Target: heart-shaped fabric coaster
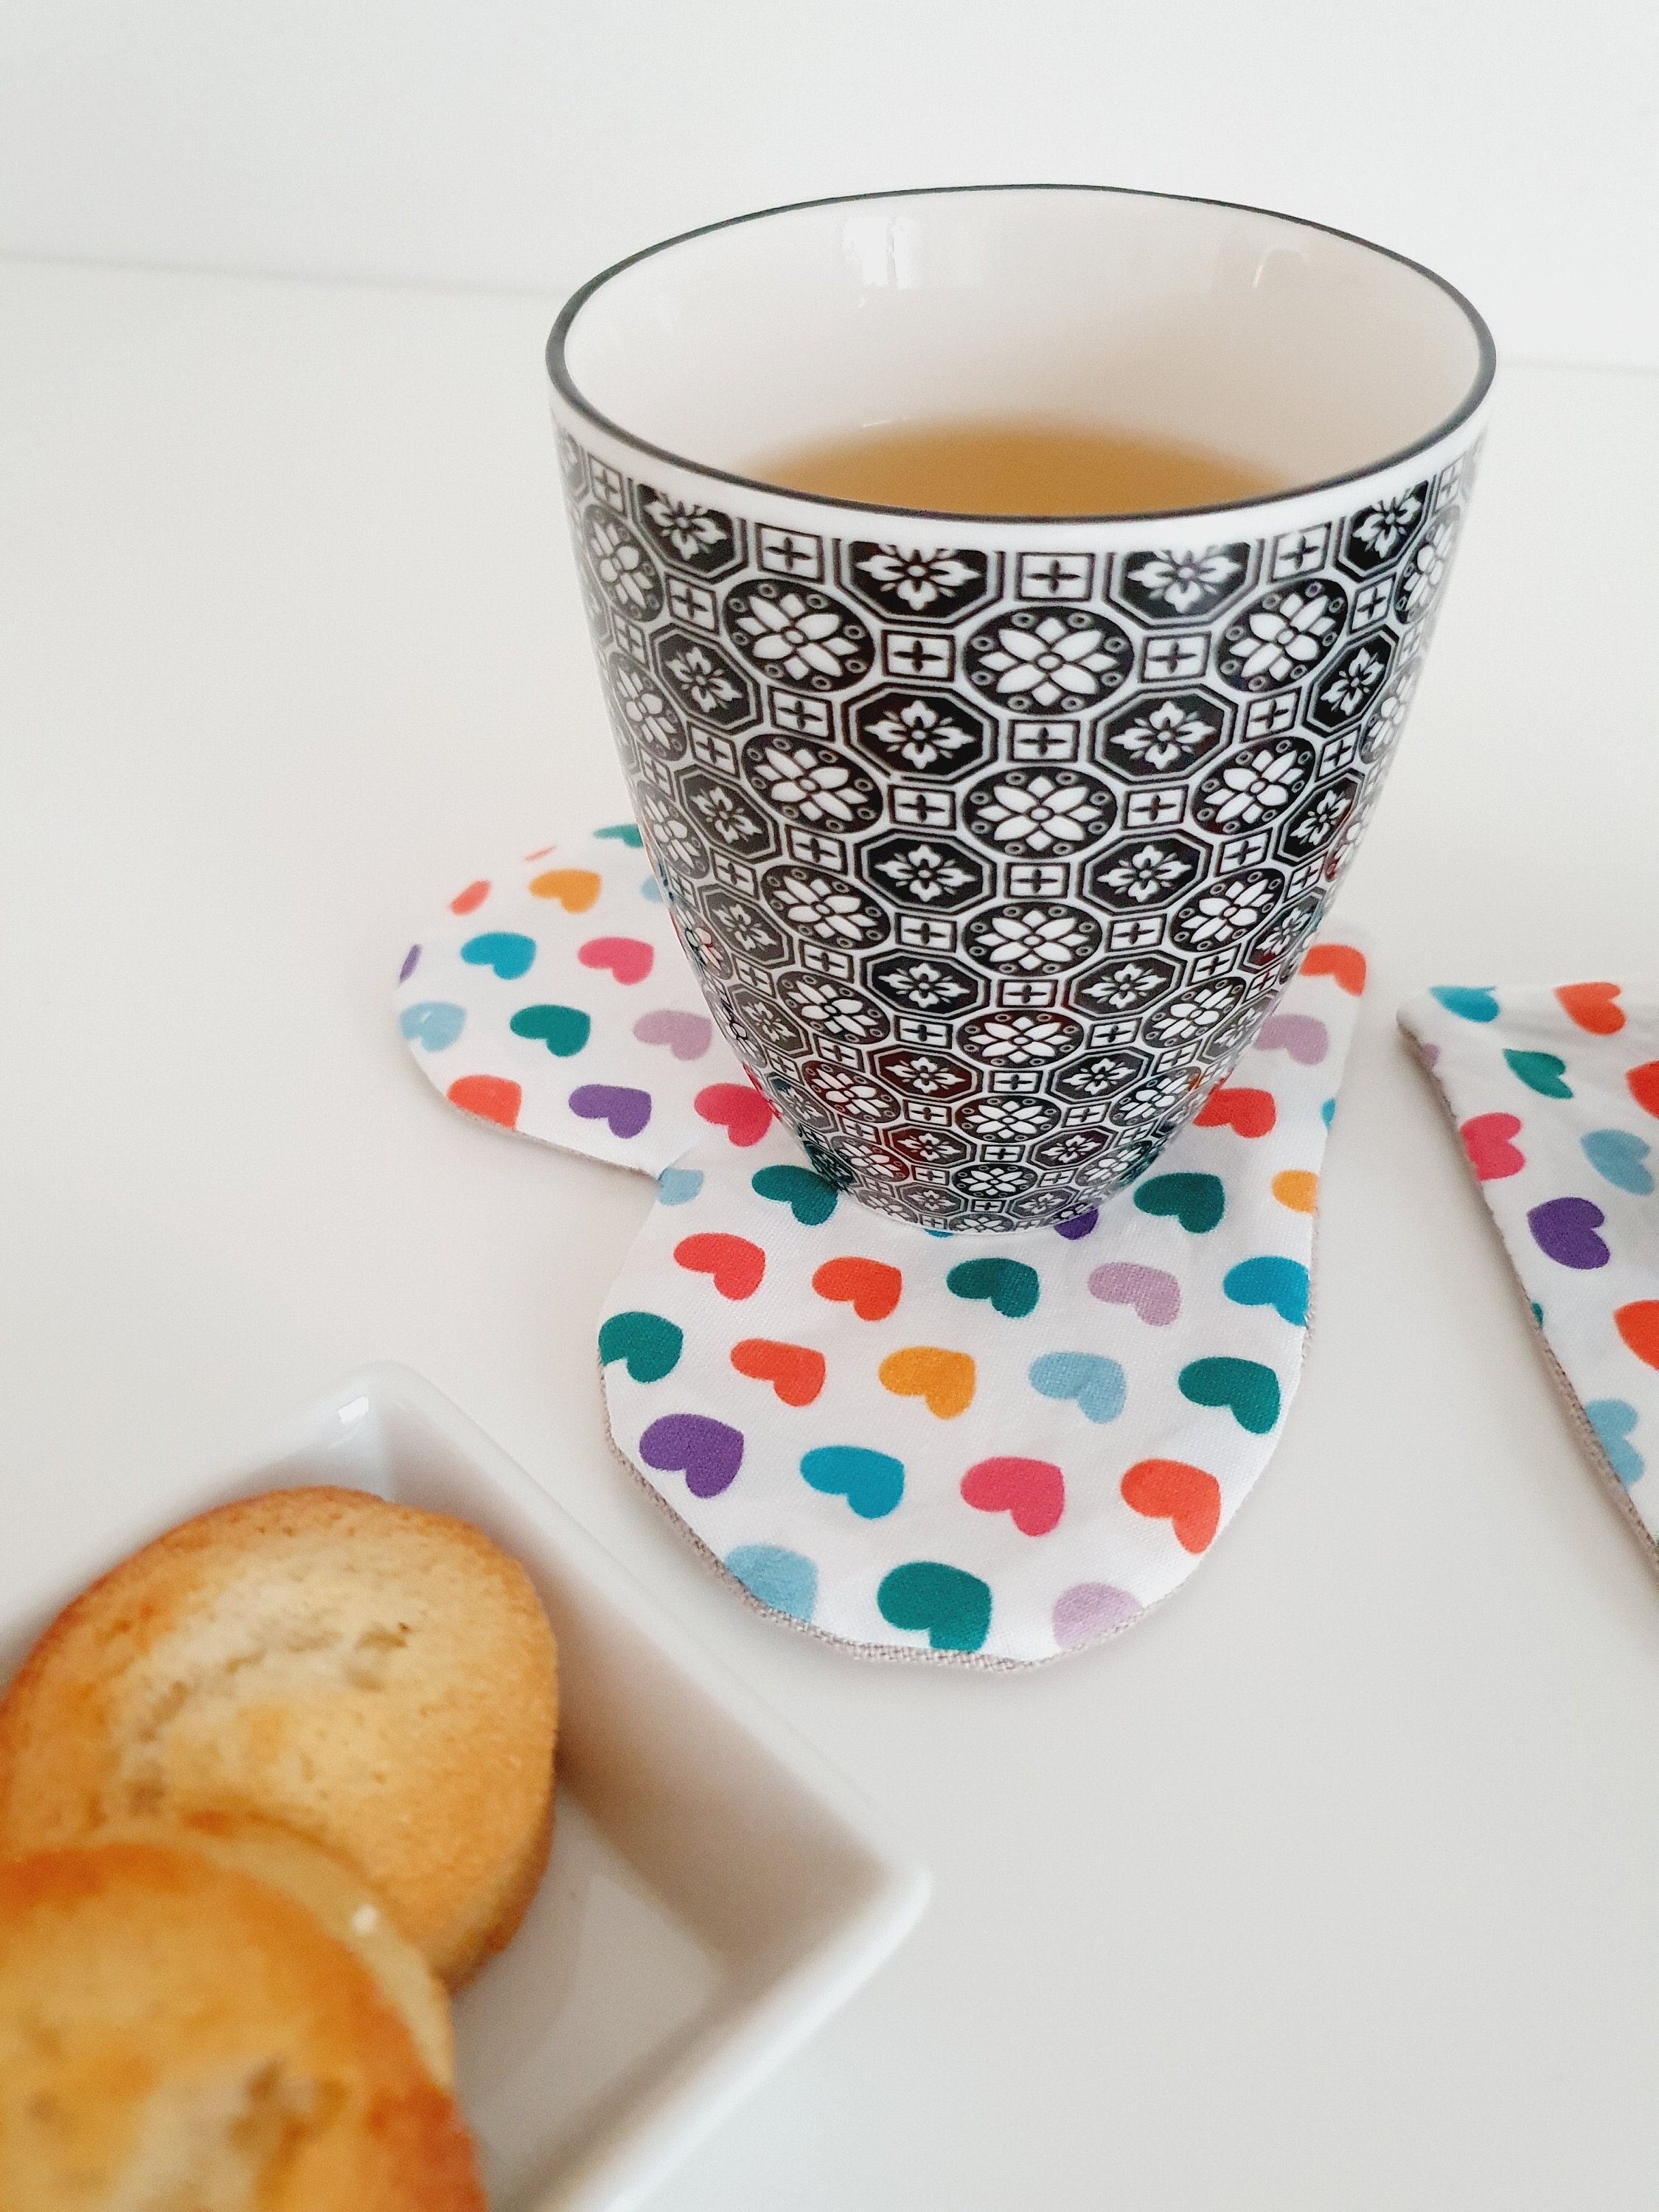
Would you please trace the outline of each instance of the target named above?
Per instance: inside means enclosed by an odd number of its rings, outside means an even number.
[[[1567,1398],[1590,1460],[1659,1565],[1659,986],[1596,981],[1553,987],[1438,986],[1401,1008],[1399,1021],[1437,1085],[1527,1300],[1553,1376]]]
[[[750,1600],[778,1617],[866,1652],[1000,1667],[1041,1662],[1115,1633],[1185,1580],[1270,1457],[1299,1377],[1309,1310],[1317,1174],[1365,972],[1352,943],[1316,945],[1261,1041],[1147,1172],[1099,1210],[1055,1228],[957,1237],[933,1234],[859,1206],[812,1170],[715,1030],[703,1033],[697,988],[625,826],[541,852],[466,889],[405,964],[398,1000],[403,1030],[422,1071],[453,1103],[528,1134],[657,1176],[657,1201],[607,1300],[599,1342],[611,1431],[623,1458]],[[652,953],[616,957],[618,939]]]
[[[765,1127],[772,1114],[708,1016],[644,855],[637,827],[624,822],[543,848],[468,884],[405,956],[396,998],[401,1030],[424,1074],[453,1103],[481,1118],[573,1152],[657,1175],[715,1124]]]

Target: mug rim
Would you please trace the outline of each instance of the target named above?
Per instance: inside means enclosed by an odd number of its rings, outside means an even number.
[[[1020,182],[929,185],[823,196],[766,207],[705,223],[642,247],[600,270],[568,298],[550,333],[544,356],[551,386],[578,416],[628,447],[699,477],[735,486],[744,491],[831,510],[983,527],[1031,526],[1072,528],[1155,523],[1263,509],[1363,483],[1438,446],[1475,416],[1492,388],[1498,362],[1495,342],[1484,317],[1460,289],[1426,264],[1356,233],[1306,217],[1213,196],[1173,193],[1125,185],[1029,180]],[[1018,191],[1097,193],[1146,201],[1166,201],[1270,218],[1352,244],[1426,278],[1460,310],[1477,338],[1475,374],[1459,404],[1421,437],[1352,470],[1262,495],[1181,507],[1099,514],[990,514],[891,505],[805,491],[703,462],[648,440],[609,416],[585,397],[568,372],[565,348],[574,321],[589,300],[610,281],[641,261],[708,235],[778,216],[870,202]]]

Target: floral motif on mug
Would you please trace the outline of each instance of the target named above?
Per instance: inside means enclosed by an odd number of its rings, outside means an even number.
[[[1244,585],[1252,548],[1246,542],[1183,550],[1162,550],[1129,555],[1121,560],[1116,596],[1146,620],[1190,620],[1212,614]]]
[[[653,853],[665,874],[696,878],[708,872],[709,855],[702,838],[681,807],[672,799],[647,787],[638,791],[637,800],[640,815],[652,842]]]
[[[1314,748],[1304,740],[1287,736],[1233,753],[1200,784],[1191,810],[1200,827],[1229,833],[1277,820],[1310,779],[1315,763]]]
[[[872,780],[834,748],[799,738],[769,734],[749,739],[743,748],[742,763],[744,776],[781,817],[839,834],[866,827],[881,817],[881,798]]]
[[[1019,1164],[977,1164],[956,1171],[951,1179],[956,1188],[972,1198],[997,1199],[1011,1197],[1027,1190],[1037,1179],[1034,1170]]]
[[[1138,1084],[1120,1091],[1110,1102],[1108,1118],[1113,1127],[1134,1133],[1139,1140],[1139,1152],[1145,1160],[1155,1157],[1167,1132],[1179,1126],[1186,1114],[1193,1085],[1184,1077],[1164,1077]]]
[[[949,1015],[968,1011],[980,1003],[984,988],[970,972],[936,956],[890,952],[872,962],[865,973],[870,988],[905,1012],[930,1016]]]
[[[1396,660],[1394,672],[1382,690],[1359,737],[1359,757],[1369,766],[1385,767],[1403,730],[1405,720],[1421,675],[1422,650],[1412,651],[1410,640],[1401,657]],[[1422,632],[1413,634],[1420,641]]]
[[[683,804],[713,844],[750,861],[771,855],[778,848],[775,831],[763,813],[756,808],[747,793],[711,770],[696,767],[683,772],[678,779]]]
[[[813,1030],[847,1042],[861,1043],[878,1041],[887,1034],[890,1023],[883,1010],[849,983],[804,971],[792,970],[778,978],[778,997]]]
[[[887,1133],[884,1142],[890,1150],[914,1164],[935,1167],[953,1165],[970,1158],[974,1147],[968,1140],[951,1129],[908,1125]]]
[[[869,630],[848,608],[821,591],[765,577],[744,580],[732,586],[725,600],[723,617],[729,636],[752,665],[768,675],[805,689],[823,691],[843,690],[870,672],[873,647]]]
[[[1149,1018],[1146,1025],[1146,1042],[1160,1048],[1174,1044],[1188,1043],[1214,1030],[1237,1005],[1246,987],[1241,978],[1229,977],[1191,986]]]
[[[1320,730],[1335,730],[1360,715],[1388,676],[1394,645],[1393,637],[1386,632],[1377,632],[1346,647],[1332,664],[1329,672],[1316,684],[1308,708],[1308,720]]]
[[[987,886],[987,869],[977,857],[945,840],[920,839],[900,834],[888,836],[865,848],[860,857],[866,877],[900,903],[924,910],[952,911],[983,897]]]
[[[1395,596],[1395,611],[1399,620],[1412,625],[1421,622],[1433,611],[1449,567],[1461,522],[1461,509],[1453,507],[1436,518],[1401,569]]]
[[[961,1127],[975,1138],[992,1142],[1024,1142],[1047,1133],[1060,1120],[1060,1109],[1051,1102],[1036,1096],[998,1095],[975,1100],[963,1109],[957,1118]]]
[[[685,726],[660,684],[650,670],[622,652],[612,652],[602,663],[613,719],[624,739],[668,763],[683,757],[688,743]]]
[[[969,635],[963,649],[969,682],[981,694],[1011,712],[1073,713],[1095,707],[1125,682],[1133,665],[1133,648],[1124,631],[1106,617],[1075,607],[1064,613],[1020,607],[992,620]]]
[[[1060,1096],[1077,1103],[1091,1103],[1107,1098],[1144,1075],[1148,1063],[1144,1054],[1130,1050],[1116,1050],[1095,1054],[1062,1070],[1054,1079],[1054,1088]]]
[[[768,966],[781,964],[792,957],[792,941],[745,897],[718,886],[702,893],[702,901],[709,925],[741,954]]]
[[[1099,725],[1096,751],[1103,764],[1133,778],[1164,777],[1192,769],[1218,750],[1224,740],[1229,710],[1203,692],[1183,691],[1139,701]]]
[[[1387,568],[1407,546],[1427,512],[1430,486],[1426,481],[1360,509],[1348,522],[1344,537],[1343,558],[1345,565],[1363,575]]]
[[[857,702],[852,709],[854,744],[880,769],[931,776],[954,776],[979,764],[989,754],[990,732],[983,719],[953,699],[898,690],[883,690]]]
[[[854,1138],[845,1141],[842,1149],[849,1164],[854,1165],[866,1176],[900,1184],[909,1179],[912,1170],[879,1142],[860,1143]],[[891,1209],[896,1212],[902,1210],[896,1203]]]
[[[750,988],[729,991],[717,990],[715,994],[738,1029],[770,1049],[792,1055],[804,1052],[807,1042],[801,1028],[775,1000]]]
[[[988,777],[969,791],[963,801],[963,818],[969,831],[998,851],[1015,858],[1066,856],[1088,850],[1111,828],[1117,808],[1109,787],[1097,779],[1076,769],[1012,767]]]
[[[801,1070],[805,1082],[828,1108],[850,1120],[880,1123],[898,1119],[902,1109],[896,1096],[874,1077],[834,1062],[809,1060]]]
[[[1167,905],[1203,873],[1207,856],[1192,839],[1178,835],[1170,836],[1125,840],[1109,848],[1091,864],[1086,872],[1088,891],[1099,903],[1121,911],[1133,912]]]
[[[946,1054],[923,1051],[890,1049],[876,1054],[874,1064],[883,1077],[897,1089],[912,1097],[931,1102],[945,1102],[962,1097],[975,1090],[979,1079],[972,1070]]]
[[[589,510],[585,530],[586,549],[594,575],[607,598],[623,612],[640,620],[649,621],[661,611],[665,599],[661,580],[643,544],[627,526],[600,507]]]
[[[1332,580],[1315,578],[1279,586],[1261,595],[1224,630],[1217,672],[1234,689],[1252,693],[1278,690],[1302,680],[1329,655],[1340,638],[1347,612],[1347,594]]]
[[[1266,968],[1298,951],[1317,927],[1324,902],[1316,894],[1303,898],[1269,921],[1251,942],[1243,957],[1252,968]]]
[[[985,593],[991,557],[982,551],[943,548],[906,548],[892,544],[853,541],[848,548],[849,575],[861,592],[879,607],[901,619],[922,617],[943,618],[957,615]]]
[[[573,501],[580,498],[586,488],[586,459],[580,446],[562,429],[556,429],[556,436],[560,465],[568,497]]]
[[[1285,856],[1300,860],[1322,850],[1340,831],[1351,812],[1361,787],[1359,776],[1350,774],[1314,791],[1290,818],[1280,837],[1279,850]]]
[[[1261,924],[1268,916],[1281,895],[1285,878],[1274,869],[1262,868],[1242,872],[1210,884],[1176,914],[1170,932],[1175,944],[1185,950],[1210,950],[1234,944]]]
[[[780,919],[803,935],[822,944],[861,949],[878,944],[890,934],[890,919],[880,906],[852,884],[808,866],[785,864],[768,870],[761,883],[763,898]]]
[[[1182,963],[1164,955],[1153,953],[1112,961],[1075,986],[1073,995],[1078,1001],[1098,1015],[1136,1015],[1171,989],[1183,973]]]
[[[706,576],[718,574],[740,557],[742,548],[738,528],[729,515],[704,504],[673,498],[643,483],[639,486],[636,509],[641,524],[659,550],[672,562]]]
[[[1102,943],[1099,922],[1085,910],[1058,903],[994,907],[976,915],[965,926],[964,940],[969,952],[994,973],[1025,976],[1053,975],[1069,969],[1091,957]]]
[[[986,1065],[1007,1067],[1042,1067],[1068,1057],[1083,1042],[1084,1032],[1081,1024],[1064,1014],[1046,1011],[999,1010],[969,1018],[958,1032],[960,1045],[970,1056]]]
[[[686,711],[721,728],[738,728],[756,718],[757,708],[753,686],[718,647],[701,637],[672,629],[660,632],[653,642],[658,667],[669,690]]]
[[[1095,1126],[1060,1131],[1033,1146],[1032,1159],[1048,1169],[1074,1169],[1090,1162],[1111,1146],[1114,1141],[1106,1131]]]

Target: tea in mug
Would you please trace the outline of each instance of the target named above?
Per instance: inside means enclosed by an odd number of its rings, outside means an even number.
[[[1266,471],[1228,455],[1152,436],[1099,428],[1008,418],[978,421],[909,422],[875,426],[793,448],[750,465],[754,474],[781,488],[886,507],[965,515],[1072,516],[1167,513],[1261,497],[1285,489]]]

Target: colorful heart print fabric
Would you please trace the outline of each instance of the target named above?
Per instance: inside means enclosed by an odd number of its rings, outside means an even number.
[[[709,1015],[666,915],[633,823],[621,823],[533,853],[465,886],[404,958],[396,1000],[401,1031],[423,1072],[452,1103],[479,1118],[554,1146],[655,1175],[726,1116],[772,1118]]]
[[[622,1455],[750,1600],[783,1620],[867,1653],[1002,1666],[1038,1663],[1115,1634],[1187,1578],[1271,1456],[1299,1376],[1307,1328],[1318,1170],[1366,969],[1352,943],[1319,942],[1241,1064],[1150,1170],[1103,1206],[1057,1228],[949,1237],[866,1210],[814,1171],[709,1022],[628,824],[541,850],[464,888],[404,963],[399,1023],[419,1066],[449,1101],[483,1120],[655,1176],[656,1204],[605,1304],[599,1344],[611,1430]]]
[[[1403,1006],[1399,1020],[1439,1087],[1559,1380],[1568,1390],[1591,1460],[1650,1547],[1659,1541],[1659,986],[1598,981],[1553,987],[1440,986]]]

